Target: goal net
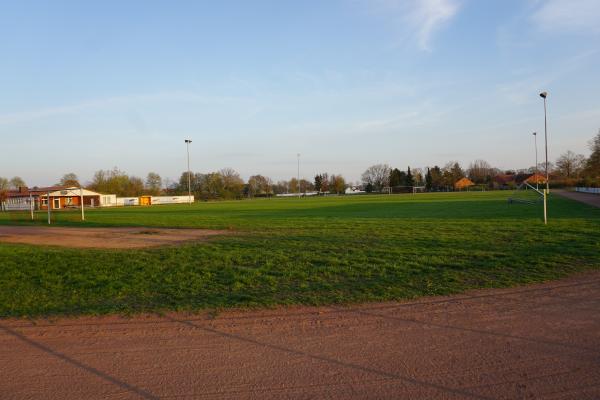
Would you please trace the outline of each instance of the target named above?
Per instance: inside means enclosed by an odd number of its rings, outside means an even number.
[[[544,193],[527,182],[523,182],[514,191],[508,199],[509,204],[529,204],[533,205],[538,204],[542,204],[544,200]]]

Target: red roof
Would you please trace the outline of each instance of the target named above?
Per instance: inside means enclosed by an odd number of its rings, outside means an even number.
[[[11,198],[21,197],[38,196],[49,192],[66,189],[66,186],[50,186],[52,187],[32,188],[30,189],[26,187],[22,187],[17,190],[10,190],[6,193],[7,197],[13,197]]]

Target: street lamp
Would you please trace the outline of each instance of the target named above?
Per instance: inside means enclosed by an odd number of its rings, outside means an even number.
[[[188,182],[188,202],[191,206],[192,203],[191,196],[191,173],[190,169],[189,148],[189,144],[193,142],[191,141],[193,140],[185,139],[185,141],[187,149],[187,162]]]
[[[548,93],[544,91],[539,94],[544,100],[544,117],[545,139],[545,158],[546,180],[546,190],[548,194],[549,192],[549,179],[548,160],[548,156],[547,133],[547,111],[546,100]]]
[[[533,132],[535,148],[535,167],[536,185],[536,189],[540,190],[539,189],[539,184],[538,165],[538,160],[537,141],[537,132]]]

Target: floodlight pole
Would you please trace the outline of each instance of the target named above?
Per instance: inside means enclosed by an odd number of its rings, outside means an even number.
[[[549,194],[549,178],[548,161],[548,157],[547,124],[547,106],[546,104],[547,92],[544,92],[540,93],[540,97],[542,97],[544,102],[544,117],[545,139],[545,159],[546,179],[546,190]]]
[[[190,166],[189,149],[189,145],[192,141],[193,140],[185,139],[185,141],[187,149],[187,157],[188,187],[188,202],[190,206],[192,204],[191,195],[191,175]]]
[[[538,160],[537,141],[537,132],[533,132],[535,147],[535,167],[536,185],[536,189],[540,190],[539,189],[539,185],[538,166]]]
[[[84,221],[85,221],[84,204],[84,200],[83,189],[84,188],[80,187],[80,194],[81,212],[81,220]]]
[[[546,188],[544,192],[544,223],[547,224],[547,197],[549,193],[549,180],[548,159],[548,155],[547,132],[547,108],[546,104],[547,92],[541,92],[539,97],[542,97],[544,101],[544,117],[545,139],[545,158],[546,180]]]

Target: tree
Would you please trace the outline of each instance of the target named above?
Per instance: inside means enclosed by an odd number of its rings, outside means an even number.
[[[446,189],[453,188],[455,183],[459,180],[464,177],[464,172],[460,166],[459,162],[454,161],[446,164],[442,171],[442,179],[441,186],[444,186]]]
[[[284,180],[281,180],[276,183],[272,185],[272,190],[274,194],[279,194],[288,193],[289,191],[289,182]]]
[[[395,168],[391,171],[389,181],[389,186],[393,187],[402,185],[402,174],[400,170],[396,168]]]
[[[4,206],[3,205],[6,200],[7,196],[7,193],[9,189],[9,180],[3,177],[0,177],[0,211],[2,211]]]
[[[136,197],[142,195],[144,192],[144,183],[142,179],[138,177],[132,176],[129,177],[125,184],[125,192],[127,196],[134,196]]]
[[[425,178],[425,183],[426,189],[427,191],[431,191],[433,187],[433,180],[431,172],[429,167],[428,166],[427,171]]]
[[[146,178],[145,187],[148,194],[153,195],[158,195],[161,193],[162,187],[162,179],[158,173],[150,172],[149,172]]]
[[[135,177],[130,177],[116,167],[111,170],[101,170],[95,172],[92,182],[89,186],[90,189],[100,193],[115,194],[122,197],[130,197],[142,195],[145,187],[142,179]]]
[[[591,153],[586,163],[584,174],[591,179],[600,179],[600,128],[598,133],[589,143]]]
[[[329,184],[329,178],[328,173],[322,173],[321,176],[321,192],[323,193],[327,193],[330,191]]]
[[[477,184],[487,184],[491,182],[492,178],[495,174],[495,170],[486,160],[478,159],[471,163],[467,170],[467,174],[470,180]]]
[[[330,188],[331,192],[335,193],[340,194],[344,193],[346,188],[346,184],[345,180],[342,175],[332,175],[330,179]]]
[[[247,189],[247,193],[248,197],[261,196],[269,195],[271,193],[271,189],[272,183],[270,178],[265,177],[261,175],[253,175],[248,180]]]
[[[225,168],[219,171],[219,172],[222,177],[223,187],[223,197],[228,199],[241,198],[244,185],[244,182],[241,178],[238,172],[230,168]]]
[[[322,184],[322,176],[319,174],[317,174],[314,178],[314,185],[315,189],[317,192],[321,192]]]
[[[411,188],[415,184],[413,176],[411,172],[410,166],[408,166],[406,175],[405,180],[405,186],[411,186]]]
[[[292,177],[289,181],[288,186],[289,193],[299,193],[299,182],[296,177]]]
[[[80,184],[78,178],[76,174],[71,172],[72,173],[68,173],[64,174],[59,183],[60,186],[73,187],[80,187]]]
[[[308,191],[312,191],[314,188],[313,184],[307,180],[305,179],[301,179],[299,183],[300,185],[300,189],[301,193],[305,193]]]
[[[443,188],[444,184],[442,171],[437,165],[430,169],[431,181],[431,190],[439,190],[442,186]]]
[[[10,186],[8,179],[4,178],[5,177],[0,177],[0,191],[4,191],[5,192],[9,190]]]
[[[569,150],[561,155],[556,162],[556,166],[558,171],[563,177],[568,178],[578,178],[580,174],[585,166],[586,161],[584,156],[580,154],[576,154]]]
[[[17,176],[14,176],[9,182],[10,188],[14,189],[18,189],[21,187],[26,187],[26,184],[23,179]]]
[[[386,164],[378,164],[370,167],[362,174],[362,180],[364,185],[371,184],[374,191],[381,191],[385,187],[389,186],[389,180],[391,171],[390,167]]]

